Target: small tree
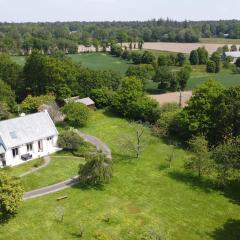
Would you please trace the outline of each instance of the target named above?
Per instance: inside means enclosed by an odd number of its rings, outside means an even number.
[[[216,65],[214,61],[208,61],[206,67],[207,72],[210,73],[215,73],[216,71]]]
[[[187,67],[183,67],[177,74],[178,82],[179,82],[179,86],[182,91],[186,88],[188,81],[190,77],[191,72],[191,68]]]
[[[133,155],[134,157],[138,159],[140,156],[143,150],[144,141],[144,126],[141,124],[137,124],[133,122],[130,125],[133,130],[133,135],[129,136],[123,136],[120,140],[122,146],[125,151],[129,153],[129,155]]]
[[[183,66],[186,60],[186,58],[184,54],[182,53],[178,53],[176,57],[176,62],[179,66]]]
[[[6,221],[9,217],[14,216],[19,208],[22,201],[23,193],[24,191],[22,186],[20,180],[14,177],[9,176],[6,174],[2,172],[0,172],[0,218]]]
[[[204,174],[205,174],[209,173],[210,167],[210,155],[208,147],[208,143],[204,136],[201,135],[193,138],[189,141],[190,149],[193,154],[191,158],[187,160],[187,161],[185,164],[185,168],[191,170],[195,172],[197,172],[199,178]]]
[[[78,103],[73,102],[66,104],[62,109],[62,111],[65,115],[66,113],[66,121],[68,121],[71,126],[76,127],[81,127],[86,126],[90,113],[90,111],[88,107],[81,103]]]
[[[198,65],[199,63],[199,58],[198,51],[196,50],[192,50],[190,54],[190,56],[189,60],[192,66],[193,65]]]
[[[61,132],[58,138],[58,143],[59,147],[64,149],[64,150],[73,152],[78,150],[80,146],[84,143],[84,140],[75,132],[71,130]]]
[[[238,58],[237,59],[235,63],[236,67],[240,68],[240,57]]]
[[[84,165],[80,165],[79,174],[79,179],[81,184],[89,186],[100,186],[110,181],[113,175],[112,160],[108,158],[102,153],[98,153],[96,154],[87,156],[86,159],[86,164]]]

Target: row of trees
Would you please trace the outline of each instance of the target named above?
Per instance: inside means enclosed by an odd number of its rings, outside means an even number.
[[[88,46],[93,45],[97,50],[100,46],[104,49],[114,42],[120,43],[129,42],[139,42],[143,41],[148,42],[166,41],[175,42],[198,42],[200,37],[219,37],[240,38],[240,22],[236,20],[224,21],[200,21],[196,22],[186,21],[180,22],[169,20],[158,19],[149,21],[141,22],[134,21],[126,22],[78,22],[34,23],[0,23],[0,51],[15,54],[24,54],[28,53],[30,49],[37,49],[47,53],[51,53],[58,49],[70,53],[76,53],[79,43]]]

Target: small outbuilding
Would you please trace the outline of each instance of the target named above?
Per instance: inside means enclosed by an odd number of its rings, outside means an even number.
[[[233,58],[233,61],[231,62],[235,63],[238,58],[240,58],[240,51],[235,51],[231,52],[225,52],[223,55],[223,59],[227,58],[225,57],[229,57]]]
[[[85,105],[90,108],[95,109],[95,103],[92,99],[88,97],[84,98],[80,98],[79,96],[77,96],[67,99],[65,99],[65,101],[66,103],[73,102],[81,103]]]

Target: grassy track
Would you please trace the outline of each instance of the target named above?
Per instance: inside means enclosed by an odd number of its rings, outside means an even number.
[[[229,192],[221,192],[215,190],[187,174],[182,167],[184,160],[187,156],[186,152],[180,149],[176,150],[173,165],[171,169],[164,168],[165,160],[173,149],[160,140],[152,136],[147,129],[145,133],[145,145],[143,153],[139,160],[129,158],[119,142],[119,138],[124,135],[129,136],[135,133],[125,120],[106,115],[101,112],[96,112],[88,127],[82,130],[99,138],[108,144],[113,151],[114,167],[114,179],[103,189],[87,189],[83,190],[76,186],[58,193],[25,202],[20,210],[18,215],[5,225],[0,226],[0,239],[29,240],[55,239],[60,240],[66,239],[70,240],[79,239],[78,233],[82,225],[85,233],[81,239],[88,240],[97,239],[128,240],[139,240],[144,232],[154,231],[166,239],[177,240],[185,239],[192,240],[227,240],[236,240],[239,232],[240,214],[239,200]],[[59,207],[64,209],[64,222],[59,222]],[[68,199],[58,202],[56,197],[67,195]],[[97,238],[96,235],[108,236],[108,238]],[[66,172],[69,164],[66,160]]]

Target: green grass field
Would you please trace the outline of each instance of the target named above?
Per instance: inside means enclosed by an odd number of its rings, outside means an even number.
[[[240,210],[239,199],[229,191],[224,192],[212,189],[210,184],[206,185],[205,181],[200,182],[183,170],[182,165],[188,155],[183,149],[176,149],[175,158],[171,170],[165,167],[165,159],[173,148],[161,140],[152,136],[149,130],[145,130],[144,152],[139,160],[130,158],[121,145],[119,138],[124,135],[129,136],[134,134],[133,130],[125,120],[111,116],[98,111],[94,114],[87,128],[81,130],[96,136],[106,142],[112,148],[114,164],[114,177],[111,182],[102,189],[82,189],[76,186],[57,193],[24,202],[17,216],[5,224],[0,226],[0,239],[29,240],[40,240],[44,239],[69,240],[80,239],[79,234],[81,228],[85,229],[82,239],[87,240],[97,239],[128,240],[148,239],[141,237],[146,233],[154,232],[162,236],[162,239],[180,240],[184,239],[193,240],[237,240],[240,232]],[[64,209],[63,222],[59,222],[59,208]],[[57,198],[65,195],[69,197],[64,200],[57,202]],[[66,160],[64,171],[69,172],[67,165],[72,164]],[[59,168],[63,169],[61,161]],[[43,180],[39,178],[39,182]]]
[[[127,62],[119,58],[113,57],[111,55],[103,53],[85,53],[83,54],[69,54],[68,57],[69,57],[75,62],[80,63],[85,67],[86,67],[97,70],[112,70],[117,71],[123,74],[125,73],[128,68],[130,64],[130,63]],[[23,66],[26,60],[27,59],[23,56],[12,56],[12,59],[17,63],[22,66]]]
[[[88,67],[92,69],[101,70],[112,70],[117,71],[123,74],[125,73],[128,68],[130,64],[127,62],[119,58],[113,57],[111,55],[103,53],[84,53],[86,54],[81,54],[69,55],[75,62],[79,62],[82,63],[83,66]]]

